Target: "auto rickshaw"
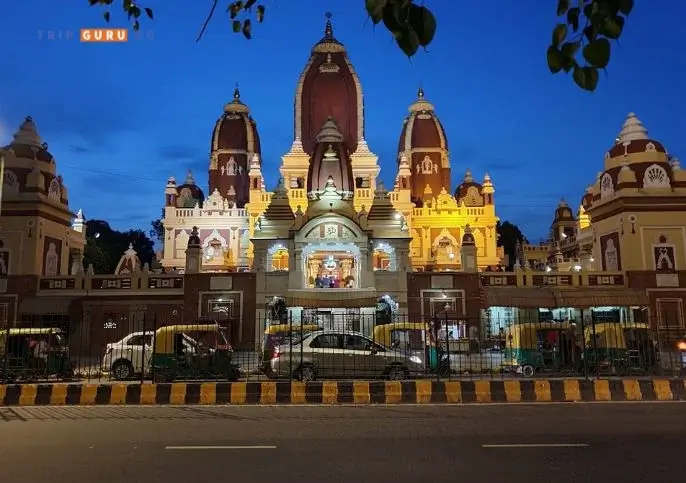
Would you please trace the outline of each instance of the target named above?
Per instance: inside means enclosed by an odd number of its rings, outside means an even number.
[[[565,369],[574,370],[576,363],[577,346],[572,323],[563,322],[516,323],[504,330],[505,344],[503,370],[520,373],[526,377],[532,377],[539,371],[559,371]]]
[[[259,365],[260,369],[264,374],[268,374],[271,370],[270,360],[274,351],[278,346],[291,343],[295,339],[314,331],[321,330],[321,327],[315,324],[304,324],[300,325],[284,324],[275,324],[267,327],[264,332],[262,347],[259,356]]]
[[[240,375],[239,366],[232,362],[232,356],[233,350],[226,337],[226,330],[217,324],[189,324],[165,326],[157,329],[154,338],[152,360],[152,370],[154,382],[170,382],[177,379],[225,379],[231,381],[239,380]]]
[[[429,324],[423,323],[400,322],[380,325],[375,326],[373,335],[374,341],[382,345],[405,353],[409,355],[418,357],[423,361],[427,372],[435,373],[441,369],[440,372],[447,376],[450,370],[448,363],[441,365],[438,348]]]
[[[58,328],[8,328],[0,331],[0,381],[13,382],[22,380],[29,381],[55,376],[62,379],[71,379],[74,374],[70,359],[69,351],[62,330]]]
[[[629,367],[629,352],[625,335],[625,330],[626,324],[615,322],[599,322],[586,327],[584,336],[586,345],[584,356],[585,363],[591,372],[604,373],[616,373],[626,371]]]

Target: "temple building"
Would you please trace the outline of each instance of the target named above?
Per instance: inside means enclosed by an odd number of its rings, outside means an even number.
[[[56,161],[39,135],[36,125],[31,117],[26,117],[15,134],[10,144],[0,149],[0,166],[3,182],[0,192],[0,205],[2,220],[0,224],[0,277],[14,275],[61,276],[76,272],[81,265],[85,243],[85,225],[82,212],[73,213],[69,206],[67,187],[57,169]]]
[[[676,157],[671,156],[660,142],[650,137],[646,128],[634,113],[629,113],[612,147],[605,153],[603,170],[597,174],[596,181],[587,188],[576,213],[562,200],[556,209],[551,228],[550,241],[544,246],[523,247],[521,264],[547,265],[548,270],[594,270],[616,272],[627,270],[656,271],[664,284],[679,284],[673,275],[678,270],[685,268],[686,252],[686,174]]]
[[[189,174],[181,185],[172,177],[167,182],[164,216],[165,236],[162,264],[168,269],[184,270],[185,252],[193,227],[197,227],[202,249],[202,271],[289,270],[294,277],[305,277],[297,284],[301,289],[312,285],[318,271],[324,273],[326,263],[341,267],[353,264],[352,272],[343,269],[335,274],[343,279],[354,278],[356,287],[364,287],[362,263],[354,260],[364,253],[365,262],[372,271],[456,271],[462,269],[461,242],[468,225],[477,249],[478,268],[498,265],[501,260],[497,245],[494,185],[488,174],[477,180],[467,168],[463,180],[454,190],[451,186],[451,162],[446,133],[433,105],[420,88],[403,121],[398,147],[395,184],[387,190],[380,182],[378,158],[367,144],[365,136],[365,108],[361,83],[343,44],[335,38],[329,17],[322,39],[314,45],[296,86],[293,143],[281,160],[279,187],[273,193],[266,190],[261,160],[260,141],[257,125],[237,88],[214,129],[211,140],[208,197]],[[322,245],[300,257],[288,252],[286,240],[305,234],[289,237],[288,231],[303,229],[316,210],[344,216],[358,226],[349,233],[340,226],[321,238],[340,241],[346,236],[354,238],[366,230],[377,230],[381,219],[398,226],[398,233],[386,233],[373,248],[350,252],[342,247]],[[255,253],[267,233],[281,241],[263,253]],[[408,257],[398,259],[398,251],[406,250],[385,239],[394,237],[409,242]],[[280,231],[273,235],[277,221]]]

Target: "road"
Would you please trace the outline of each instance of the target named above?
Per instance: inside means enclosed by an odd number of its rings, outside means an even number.
[[[623,404],[571,404],[525,405],[326,407],[67,407],[0,408],[0,453],[3,481],[70,483],[81,481],[166,483],[200,481],[218,481],[299,483],[314,481],[339,482],[412,483],[468,480],[472,482],[506,481],[512,483],[602,481],[629,481],[674,482],[683,475],[686,452],[686,403],[627,403]]]

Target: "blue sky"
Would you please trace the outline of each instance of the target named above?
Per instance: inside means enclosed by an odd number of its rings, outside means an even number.
[[[26,115],[32,115],[54,155],[69,189],[72,209],[83,208],[87,217],[109,220],[115,228],[147,227],[160,214],[167,176],[184,177],[189,166],[205,188],[211,131],[237,81],[259,125],[268,188],[275,186],[280,158],[292,142],[293,100],[297,79],[309,56],[310,46],[322,37],[326,11],[334,12],[334,35],[345,44],[364,87],[367,141],[380,158],[384,182],[390,186],[395,176],[395,151],[402,121],[420,83],[437,110],[449,137],[454,184],[469,167],[479,179],[487,170],[495,182],[498,215],[519,224],[531,240],[545,236],[560,196],[577,206],[585,188],[602,168],[604,151],[611,145],[628,112],[635,111],[654,137],[663,142],[672,153],[686,157],[686,124],[681,115],[686,109],[686,70],[681,35],[686,2],[665,0],[651,10],[646,2],[638,2],[618,47],[614,46],[609,70],[595,93],[582,92],[564,75],[551,76],[544,59],[555,17],[555,1],[526,0],[489,2],[435,0],[427,2],[439,18],[438,34],[428,52],[407,60],[384,29],[374,29],[365,14],[363,1],[301,0],[301,9],[291,7],[298,2],[266,0],[266,22],[255,29],[255,38],[249,42],[232,33],[224,9],[219,10],[202,42],[194,42],[211,1],[144,1],[156,11],[155,22],[144,21],[142,37],[125,44],[80,44],[77,29],[105,26],[100,9],[81,1],[34,0],[3,5],[3,27],[0,31],[3,67],[0,77],[0,141],[5,141]],[[125,17],[114,8],[112,26],[126,26]],[[58,39],[48,40],[48,30]]]

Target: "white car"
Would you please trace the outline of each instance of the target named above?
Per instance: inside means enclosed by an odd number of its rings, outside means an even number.
[[[102,367],[104,371],[108,371],[114,379],[121,380],[129,379],[135,375],[148,372],[150,361],[152,354],[152,345],[154,336],[154,332],[134,332],[115,343],[107,344],[102,363]]]
[[[136,375],[142,374],[147,375],[150,371],[151,360],[153,352],[153,348],[154,332],[134,332],[115,343],[107,344],[102,363],[103,371],[109,372],[114,379],[121,380],[129,379]],[[194,339],[183,333],[184,346],[184,350],[189,353],[193,353],[198,344]]]

